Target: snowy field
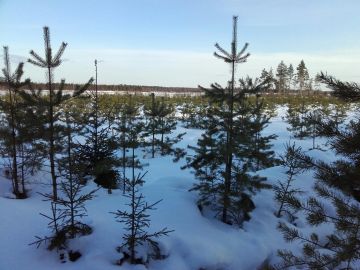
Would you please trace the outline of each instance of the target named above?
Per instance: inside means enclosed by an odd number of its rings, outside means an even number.
[[[196,204],[197,193],[188,191],[196,181],[190,170],[181,170],[184,160],[174,164],[171,157],[159,157],[145,160],[149,165],[143,169],[148,171],[145,179],[145,183],[141,190],[148,202],[153,202],[163,199],[157,206],[157,211],[150,211],[152,221],[150,231],[155,231],[166,227],[175,231],[160,239],[161,248],[169,256],[163,260],[150,262],[148,269],[159,270],[254,270],[264,261],[268,259],[277,263],[276,253],[278,249],[288,248],[296,252],[300,250],[300,245],[286,243],[281,234],[276,228],[279,221],[287,222],[287,219],[277,219],[274,214],[278,207],[273,198],[274,194],[272,190],[263,190],[253,197],[257,208],[251,213],[251,219],[241,228],[224,224],[214,218],[202,216]],[[48,251],[43,245],[38,249],[28,244],[34,241],[36,235],[43,236],[50,234],[46,221],[39,213],[50,214],[50,203],[45,201],[37,192],[51,192],[50,177],[45,173],[34,176],[30,185],[30,198],[23,200],[7,199],[12,184],[2,173],[0,181],[0,270],[23,270],[34,269],[39,270],[62,269],[66,270],[75,269],[93,270],[128,269],[136,270],[147,269],[142,265],[133,265],[126,264],[119,266],[114,263],[121,257],[114,249],[122,243],[123,224],[117,223],[110,212],[122,209],[127,201],[120,190],[116,190],[110,195],[103,189],[98,191],[95,198],[87,204],[88,214],[85,222],[93,227],[93,233],[70,241],[71,250],[81,250],[82,256],[78,261],[61,264],[56,253]],[[266,135],[275,133],[278,137],[273,143],[273,148],[278,156],[284,152],[284,144],[290,140],[301,146],[305,151],[312,147],[312,139],[299,140],[293,139],[287,129],[287,125],[282,118],[286,112],[284,108],[277,108],[278,115],[272,118],[271,123],[265,130]],[[279,180],[285,180],[285,168],[278,166],[257,172],[262,176],[266,176],[269,184],[275,183]],[[296,178],[295,185],[306,191],[305,195],[312,193],[311,188],[314,182],[312,172],[306,172]],[[186,129],[186,134],[180,146],[194,145],[201,134],[201,130]],[[329,151],[310,150],[310,155],[328,162],[336,157]],[[305,233],[310,233],[313,229],[308,227],[303,217],[300,216],[297,222],[298,228]],[[325,148],[325,139],[317,139],[316,143]],[[84,190],[91,190],[97,187],[91,182]],[[325,234],[330,228],[322,226],[321,231]],[[179,126],[178,131],[181,132],[185,130]]]

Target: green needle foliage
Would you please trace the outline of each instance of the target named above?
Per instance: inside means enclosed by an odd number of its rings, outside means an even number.
[[[46,70],[47,80],[47,89],[50,93],[46,96],[43,96],[39,91],[35,92],[33,89],[30,94],[23,92],[23,98],[36,110],[40,110],[36,107],[42,107],[46,114],[41,118],[37,119],[43,123],[44,137],[47,144],[51,178],[53,191],[53,198],[55,202],[57,199],[57,178],[55,166],[55,156],[57,151],[58,145],[56,145],[56,139],[58,132],[56,123],[60,114],[57,111],[57,107],[62,103],[70,98],[78,96],[82,93],[89,87],[93,80],[92,77],[83,87],[76,86],[72,94],[64,94],[63,91],[65,84],[65,80],[61,80],[58,90],[55,90],[53,79],[53,72],[62,62],[61,58],[67,45],[64,41],[54,56],[53,53],[50,41],[50,32],[48,27],[43,27],[44,37],[45,56],[42,57],[31,49],[30,54],[33,59],[28,59],[28,62]]]
[[[107,123],[107,118],[102,115],[100,105],[100,97],[98,91],[98,87],[97,83],[98,77],[97,60],[95,60],[96,73],[95,88],[89,91],[89,96],[90,102],[85,107],[83,111],[84,127],[85,127],[82,133],[85,139],[85,143],[81,145],[78,155],[85,165],[84,176],[89,176],[94,178],[95,183],[108,190],[108,194],[112,193],[112,189],[118,188],[118,175],[116,168],[118,161],[114,154],[117,146],[114,136],[112,135],[111,128],[113,123]]]
[[[20,137],[21,129],[25,122],[24,114],[22,113],[23,109],[20,93],[25,86],[29,85],[30,81],[29,79],[22,81],[24,63],[19,63],[14,73],[11,70],[9,52],[8,47],[4,47],[4,67],[2,70],[4,77],[5,84],[7,88],[7,96],[0,100],[0,109],[3,114],[0,120],[1,125],[0,130],[1,152],[2,156],[8,159],[14,195],[18,198],[26,198],[27,196],[25,187],[24,174],[25,160],[23,152],[24,152],[24,137]]]
[[[165,236],[174,231],[166,229],[166,227],[156,232],[150,233],[146,230],[150,225],[150,216],[147,212],[150,210],[156,210],[155,206],[162,201],[160,200],[149,205],[144,199],[143,194],[139,193],[139,187],[144,183],[143,179],[146,173],[133,176],[132,180],[127,180],[127,185],[130,191],[126,196],[131,201],[127,204],[130,208],[130,211],[119,210],[110,213],[114,214],[118,222],[125,224],[125,230],[128,232],[123,235],[123,244],[118,249],[118,251],[123,253],[123,258],[117,262],[121,265],[124,261],[128,261],[132,264],[144,264],[148,263],[149,259],[160,259],[164,257],[161,253],[159,245],[154,239]],[[141,252],[140,246],[144,248],[143,252]]]
[[[288,269],[295,266],[305,269],[356,269],[360,261],[360,197],[359,186],[360,172],[359,167],[360,157],[359,153],[360,145],[360,122],[358,117],[347,124],[345,129],[340,129],[332,122],[322,124],[322,133],[329,137],[332,150],[341,158],[331,163],[315,160],[302,153],[295,153],[295,158],[316,171],[316,182],[314,189],[316,196],[310,196],[305,202],[299,199],[286,201],[295,211],[304,211],[308,223],[315,228],[323,224],[332,225],[333,231],[324,237],[315,232],[308,236],[302,234],[299,229],[281,222],[279,228],[286,240],[291,242],[295,241],[303,243],[302,254],[296,255],[287,250],[280,250],[279,255],[284,261],[275,267],[279,269]],[[334,90],[334,95],[344,99],[355,101],[359,99],[359,85],[340,82],[333,78],[322,73],[319,78],[324,83]],[[335,211],[328,210],[333,208]]]
[[[171,154],[175,155],[177,160],[184,155],[183,151],[178,148],[172,147],[181,140],[185,133],[178,134],[174,137],[166,136],[176,129],[177,123],[176,119],[174,116],[175,111],[175,107],[171,104],[165,102],[164,98],[156,99],[154,94],[152,92],[151,97],[151,103],[144,106],[144,113],[146,117],[147,122],[145,135],[143,136],[150,137],[151,155],[153,159],[158,151],[162,155],[167,155]]]
[[[150,204],[145,201],[143,194],[140,193],[139,188],[144,182],[143,178],[147,173],[135,175],[135,169],[139,168],[139,163],[136,158],[135,151],[137,149],[142,145],[142,133],[145,127],[141,121],[129,128],[128,135],[128,144],[131,151],[132,177],[125,179],[125,185],[128,191],[125,195],[130,201],[127,205],[129,206],[129,210],[119,210],[110,213],[114,214],[118,222],[125,224],[125,229],[127,232],[123,237],[123,243],[118,249],[124,256],[117,262],[120,266],[123,262],[128,261],[132,264],[146,264],[150,258],[155,259],[159,259],[164,257],[161,253],[159,245],[154,239],[167,235],[172,231],[165,228],[157,232],[150,233],[146,230],[150,225],[150,216],[147,212],[150,210],[155,210],[155,207],[160,201]],[[142,255],[139,248],[140,246],[143,247]]]
[[[143,133],[144,129],[144,125],[140,116],[140,109],[138,105],[133,101],[133,96],[127,96],[127,101],[120,105],[119,113],[118,117],[116,117],[115,121],[114,130],[119,134],[118,145],[121,150],[121,156],[120,161],[122,168],[122,180],[124,194],[127,188],[125,183],[127,183],[126,168],[134,167],[140,170],[143,166],[137,158],[134,165],[132,158],[127,153],[132,147],[137,148],[145,143],[138,140],[138,136]]]
[[[261,103],[252,104],[249,100],[249,96],[257,94],[268,88],[268,81],[253,80],[249,78],[241,79],[237,88],[235,84],[235,68],[237,64],[245,62],[249,55],[245,53],[248,43],[238,52],[237,45],[237,17],[233,17],[233,40],[231,44],[231,52],[227,52],[216,43],[215,47],[220,51],[214,55],[230,64],[232,76],[227,87],[223,88],[217,83],[212,84],[210,89],[202,88],[213,107],[209,114],[207,130],[199,141],[197,147],[189,147],[195,151],[195,156],[188,158],[187,167],[193,168],[200,182],[194,186],[194,190],[199,190],[200,194],[199,204],[203,203],[208,204],[212,199],[212,205],[224,223],[239,224],[250,218],[249,213],[255,206],[250,196],[260,189],[271,187],[264,183],[265,179],[249,173],[254,159],[258,158],[255,167],[260,167],[260,163],[266,164],[266,158],[271,159],[272,153],[267,151],[267,140],[271,140],[271,137],[260,143],[260,129],[266,126],[266,118],[259,117]],[[265,151],[260,152],[260,145]]]
[[[295,219],[292,207],[290,207],[294,204],[300,204],[296,196],[302,194],[302,190],[292,187],[296,176],[305,170],[306,166],[302,161],[297,158],[298,155],[300,155],[302,150],[301,147],[296,147],[295,143],[291,144],[287,143],[285,147],[286,148],[286,152],[281,158],[280,164],[287,169],[285,173],[287,177],[285,181],[280,181],[273,187],[275,192],[275,199],[279,205],[279,208],[275,215],[279,218],[286,214],[291,222]]]
[[[84,167],[82,163],[76,160],[76,149],[79,145],[74,142],[74,132],[78,132],[80,127],[76,124],[76,110],[70,112],[69,107],[65,107],[63,113],[65,128],[63,134],[62,142],[65,146],[63,157],[59,162],[59,174],[62,180],[60,184],[60,189],[61,193],[56,202],[51,202],[51,215],[40,214],[49,220],[49,225],[53,235],[44,237],[36,236],[37,240],[32,243],[38,247],[42,244],[47,244],[49,250],[55,249],[60,253],[60,257],[64,263],[65,250],[68,251],[69,260],[76,260],[81,254],[78,250],[76,253],[76,259],[72,257],[74,253],[69,248],[69,239],[73,239],[78,236],[91,234],[92,230],[90,226],[82,222],[82,219],[87,216],[87,211],[85,205],[86,202],[93,199],[97,190],[93,190],[87,193],[83,193],[83,173]],[[47,200],[53,200],[52,194],[41,194]]]

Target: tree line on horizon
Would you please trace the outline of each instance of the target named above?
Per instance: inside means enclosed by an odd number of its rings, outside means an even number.
[[[113,84],[99,84],[97,87],[99,91],[117,91],[134,93],[139,92],[184,92],[184,93],[189,92],[200,92],[199,88],[183,87],[177,87],[155,86],[129,85],[125,84],[111,85]],[[33,88],[38,89],[42,89],[47,90],[47,83],[32,82]],[[67,90],[71,91],[74,90],[77,84],[73,83],[65,83],[62,90]],[[0,90],[7,90],[7,84],[4,78],[0,76]],[[96,86],[90,85],[88,90],[91,90]],[[57,88],[61,85],[58,83],[53,84]]]

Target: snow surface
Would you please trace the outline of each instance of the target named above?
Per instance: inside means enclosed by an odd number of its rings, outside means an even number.
[[[277,261],[276,255],[277,249],[288,248],[298,253],[300,246],[286,243],[281,234],[276,228],[279,221],[287,220],[275,218],[274,213],[278,207],[273,199],[274,195],[272,190],[263,190],[254,197],[256,208],[251,214],[252,219],[241,228],[224,224],[214,218],[202,216],[196,205],[197,193],[188,191],[196,180],[190,171],[179,169],[185,162],[173,163],[171,157],[158,157],[154,159],[147,159],[143,161],[150,164],[144,170],[148,170],[144,185],[141,190],[148,202],[153,202],[163,199],[157,206],[157,210],[150,213],[152,221],[150,232],[166,227],[175,231],[167,237],[163,237],[159,240],[162,248],[169,256],[163,260],[150,262],[148,269],[155,270],[254,270],[266,259]],[[71,249],[81,251],[82,257],[74,263],[68,262],[61,264],[56,253],[48,251],[43,245],[38,249],[28,244],[34,241],[36,235],[43,236],[50,234],[46,219],[37,213],[50,214],[50,203],[45,201],[37,192],[51,192],[50,179],[46,173],[34,176],[30,185],[30,198],[23,200],[9,199],[10,181],[0,172],[0,210],[1,214],[0,229],[0,270],[11,270],[34,269],[38,270],[61,269],[67,270],[76,269],[98,270],[125,269],[137,270],[146,269],[145,266],[124,264],[120,267],[114,263],[121,257],[114,249],[121,244],[123,232],[123,224],[118,223],[109,212],[124,208],[127,201],[120,190],[116,190],[110,195],[104,190],[98,190],[96,198],[87,204],[88,213],[85,222],[93,227],[93,233],[70,241]],[[276,133],[278,137],[273,143],[273,148],[279,156],[283,151],[285,143],[291,139],[306,150],[312,147],[311,139],[295,140],[286,129],[287,125],[282,119],[286,112],[284,107],[279,107],[277,116],[272,118],[272,122],[263,133],[268,134]],[[269,183],[275,183],[279,180],[285,180],[284,168],[278,166],[257,172],[262,176],[266,176]],[[314,182],[312,172],[306,172],[297,177],[296,185],[311,194],[311,188]],[[195,145],[202,131],[194,129],[186,129],[187,133],[179,146]],[[311,150],[311,155],[325,161],[332,161],[336,156],[330,151]],[[312,232],[303,217],[299,217],[298,226],[305,233]],[[97,187],[93,183],[84,188],[89,191]],[[325,140],[317,139],[317,143],[324,148]],[[332,228],[326,227],[321,230],[325,233]],[[179,126],[178,131],[181,132],[185,129]]]

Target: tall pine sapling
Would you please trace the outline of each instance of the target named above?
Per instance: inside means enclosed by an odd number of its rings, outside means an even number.
[[[85,138],[85,142],[79,149],[79,158],[82,159],[87,168],[84,171],[84,177],[89,176],[93,177],[95,183],[107,189],[109,194],[112,193],[111,189],[116,189],[118,186],[118,174],[115,168],[118,161],[114,154],[116,147],[115,137],[111,133],[111,125],[106,123],[106,118],[101,117],[100,104],[100,99],[98,91],[98,63],[95,59],[95,86],[87,92],[89,92],[90,103],[85,108],[83,117],[85,121],[85,128],[82,134]]]
[[[226,103],[226,111],[223,115],[226,123],[226,139],[224,161],[225,159],[224,186],[223,199],[222,220],[224,223],[228,223],[228,211],[230,204],[230,197],[233,160],[233,138],[234,132],[233,128],[234,112],[235,90],[235,68],[238,63],[245,63],[250,54],[248,53],[244,54],[248,46],[247,42],[239,52],[237,49],[237,17],[233,16],[233,39],[231,45],[231,51],[230,53],[225,50],[216,43],[215,46],[219,51],[219,53],[215,52],[214,55],[223,60],[231,65],[231,81],[229,82],[229,86],[227,92],[216,84],[212,90],[206,91],[206,94],[211,98],[215,100],[219,99]]]
[[[214,124],[208,127],[214,129],[207,134],[212,135],[199,142],[199,149],[195,149],[195,155],[188,160],[188,167],[192,167],[199,176],[200,183],[194,187],[202,192],[207,190],[207,181],[204,182],[203,169],[198,164],[204,164],[217,173],[213,174],[219,177],[219,183],[216,192],[217,203],[216,201],[217,215],[221,216],[221,219],[224,223],[241,225],[242,221],[250,219],[249,212],[256,207],[250,197],[261,188],[269,188],[270,186],[264,183],[265,179],[249,173],[250,169],[252,152],[251,143],[253,134],[251,128],[251,112],[255,109],[247,97],[263,91],[268,88],[268,81],[253,80],[249,78],[239,80],[239,87],[235,87],[235,68],[237,64],[245,62],[249,54],[245,54],[247,43],[240,52],[237,49],[237,17],[233,17],[233,40],[231,44],[231,53],[227,52],[217,44],[215,45],[221,54],[215,53],[215,56],[230,64],[232,76],[226,89],[215,83],[212,84],[210,89],[202,88],[213,106],[212,117]],[[207,151],[209,144],[213,147],[211,151],[216,158],[209,159]],[[200,195],[201,199],[205,193]],[[216,126],[215,130],[212,126]]]
[[[23,94],[24,98],[32,105],[36,107],[36,105],[43,106],[46,108],[47,119],[43,126],[46,131],[44,134],[48,145],[48,151],[50,166],[50,171],[52,183],[53,195],[53,200],[57,201],[57,179],[55,165],[55,156],[57,151],[56,139],[57,135],[56,126],[58,115],[55,108],[66,100],[72,97],[78,96],[86,90],[92,82],[92,78],[82,87],[78,87],[73,91],[72,95],[67,94],[63,94],[63,91],[65,82],[63,79],[61,82],[58,90],[55,90],[53,78],[54,69],[58,67],[62,62],[61,58],[68,43],[63,42],[55,55],[54,56],[50,42],[50,33],[49,28],[45,26],[43,29],[44,35],[45,58],[42,57],[32,50],[30,52],[32,59],[28,59],[28,62],[34,65],[45,69],[47,77],[47,86],[49,93],[48,97],[44,97],[34,91],[30,94]]]
[[[158,201],[152,204],[148,204],[144,199],[144,195],[139,192],[139,187],[143,185],[144,181],[143,179],[146,174],[147,173],[135,175],[136,161],[135,151],[140,145],[139,139],[141,138],[140,130],[144,128],[140,124],[130,130],[130,147],[132,151],[132,179],[125,179],[127,188],[130,192],[125,195],[130,201],[127,205],[131,208],[127,211],[119,210],[110,213],[114,214],[118,222],[125,224],[125,229],[127,232],[123,237],[123,243],[118,249],[124,256],[117,262],[120,266],[123,262],[128,261],[132,264],[146,264],[149,260],[149,258],[158,259],[162,258],[160,248],[158,244],[154,239],[167,235],[172,231],[167,229],[166,227],[159,231],[150,234],[146,229],[150,226],[150,215],[146,212],[150,210],[155,210],[155,206],[161,201]],[[142,253],[139,247],[143,247]]]
[[[120,105],[120,113],[115,121],[115,125],[114,130],[118,132],[119,136],[118,145],[121,149],[122,154],[121,155],[120,161],[122,168],[122,172],[123,190],[124,194],[126,190],[126,178],[127,180],[126,172],[126,168],[133,166],[131,159],[127,154],[127,153],[132,145],[132,138],[133,130],[143,132],[143,126],[139,112],[139,106],[133,102],[132,96],[127,96],[127,102]],[[135,166],[137,169],[143,167],[137,159]]]
[[[4,115],[1,120],[1,126],[0,130],[2,145],[4,151],[4,155],[8,156],[11,161],[10,163],[13,192],[16,198],[25,198],[27,197],[24,183],[20,189],[20,178],[18,171],[20,163],[18,159],[20,142],[19,137],[19,130],[20,120],[19,115],[20,111],[19,102],[19,93],[23,87],[29,84],[29,79],[22,81],[21,80],[23,73],[23,63],[19,63],[14,73],[11,72],[10,59],[8,49],[8,47],[4,47],[4,63],[5,67],[1,70],[4,76],[4,80],[8,89],[8,95],[4,99],[0,99],[0,108]]]
[[[36,244],[38,248],[42,243],[48,243],[48,249],[51,250],[55,249],[60,252],[60,258],[64,261],[64,251],[67,250],[69,258],[72,262],[82,255],[79,251],[73,252],[69,247],[68,240],[83,235],[87,235],[92,232],[92,228],[88,225],[82,222],[82,219],[87,216],[87,211],[85,205],[86,202],[94,198],[94,193],[98,190],[93,190],[85,194],[82,189],[83,185],[82,175],[83,166],[75,160],[74,149],[76,145],[73,140],[73,133],[75,125],[72,125],[73,121],[70,112],[65,110],[64,114],[66,127],[64,131],[65,156],[59,162],[60,175],[63,179],[60,185],[61,195],[58,197],[56,202],[51,202],[52,215],[48,216],[44,214],[40,214],[50,220],[49,226],[52,230],[52,236],[48,237],[40,237],[36,236],[37,240],[30,244]],[[48,200],[52,199],[52,194],[41,194]]]

